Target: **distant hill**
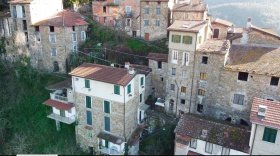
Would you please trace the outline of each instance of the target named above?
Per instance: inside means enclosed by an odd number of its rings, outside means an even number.
[[[252,23],[257,26],[264,28],[271,28],[276,31],[280,34],[280,0],[205,0],[203,1],[209,5],[209,14],[213,15],[213,16],[228,20],[232,22],[237,26],[242,26],[242,27],[246,26],[247,18],[248,17],[252,17]]]

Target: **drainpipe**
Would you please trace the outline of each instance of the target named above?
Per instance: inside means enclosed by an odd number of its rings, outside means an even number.
[[[125,129],[126,122],[125,121],[126,121],[125,118],[126,118],[125,115],[125,110],[126,112],[125,105],[125,86],[123,86],[124,92],[123,96],[124,95],[124,134],[125,142],[126,142]]]
[[[177,111],[178,99],[179,87],[176,79],[175,82],[175,83],[177,87],[176,101],[176,110],[175,113],[177,117]]]
[[[195,84],[193,84],[195,73],[195,67],[196,55],[197,41],[197,33],[196,36],[195,45],[194,58],[193,73],[192,81],[191,86],[191,91],[190,102],[189,109],[189,113],[191,113],[192,98],[193,94],[192,96],[193,90],[193,85]]]
[[[257,123],[256,126],[254,133],[253,141],[250,153],[248,154],[252,155],[252,153],[254,145],[255,138],[258,125]]]

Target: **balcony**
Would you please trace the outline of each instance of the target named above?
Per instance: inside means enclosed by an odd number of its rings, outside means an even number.
[[[75,122],[75,115],[73,115],[69,117],[64,117],[54,113],[52,113],[46,117],[48,117],[48,118],[62,122],[67,124],[71,124]]]
[[[66,102],[67,104],[68,100],[66,93],[63,92],[59,90],[56,91],[52,93],[50,93],[50,95],[51,99],[63,102]]]

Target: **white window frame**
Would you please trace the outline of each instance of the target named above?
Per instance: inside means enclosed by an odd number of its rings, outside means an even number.
[[[56,43],[56,34],[49,34],[49,42],[52,43]],[[52,42],[52,37],[50,36],[53,36],[54,42]]]
[[[72,33],[72,40],[73,42],[77,42],[77,34],[76,33]],[[74,36],[75,36],[75,37],[74,38]],[[74,39],[75,39],[75,40],[74,41]]]
[[[188,66],[189,64],[189,53],[187,52],[183,52],[182,65]]]
[[[87,104],[86,101],[87,103],[86,98],[87,97],[86,95],[84,98],[85,104],[85,108],[88,109],[92,109],[92,98],[93,97],[89,96],[88,97],[90,97],[91,101],[91,105],[90,103],[91,108],[87,108]]]
[[[190,148],[196,149],[197,147],[197,139],[193,138],[192,138],[190,142]]]
[[[81,40],[84,41],[85,41],[87,37],[86,36],[86,32],[85,31],[81,31]]]
[[[178,62],[178,51],[174,50],[172,50],[172,62],[173,64],[177,64]]]
[[[125,12],[126,14],[131,14],[132,13],[132,7],[131,6],[125,6]],[[128,10],[130,10],[128,11]],[[128,9],[129,8],[129,9]]]
[[[105,101],[109,102],[109,111],[110,113],[106,113],[107,114],[111,114],[111,106],[111,101],[107,100],[103,100],[103,113],[105,113],[105,105]]]
[[[51,56],[57,56],[57,48],[51,48]],[[53,55],[53,49],[55,49],[55,55]]]
[[[228,148],[222,147],[222,150],[221,155],[229,155],[230,153],[230,149]]]
[[[159,7],[156,8],[156,13],[157,15],[161,15],[161,8]],[[159,9],[159,13],[158,11]]]
[[[205,153],[212,154],[213,151],[213,144],[209,142],[206,142],[206,144],[205,144]],[[207,150],[208,147],[209,149]],[[209,150],[209,151],[208,151]]]
[[[144,27],[146,27],[150,25],[149,22],[149,20],[144,20]],[[146,24],[147,22],[147,26]]]

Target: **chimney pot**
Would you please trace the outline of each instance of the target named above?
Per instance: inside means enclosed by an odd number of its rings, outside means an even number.
[[[130,68],[130,63],[129,62],[125,62],[125,68],[128,69]]]

